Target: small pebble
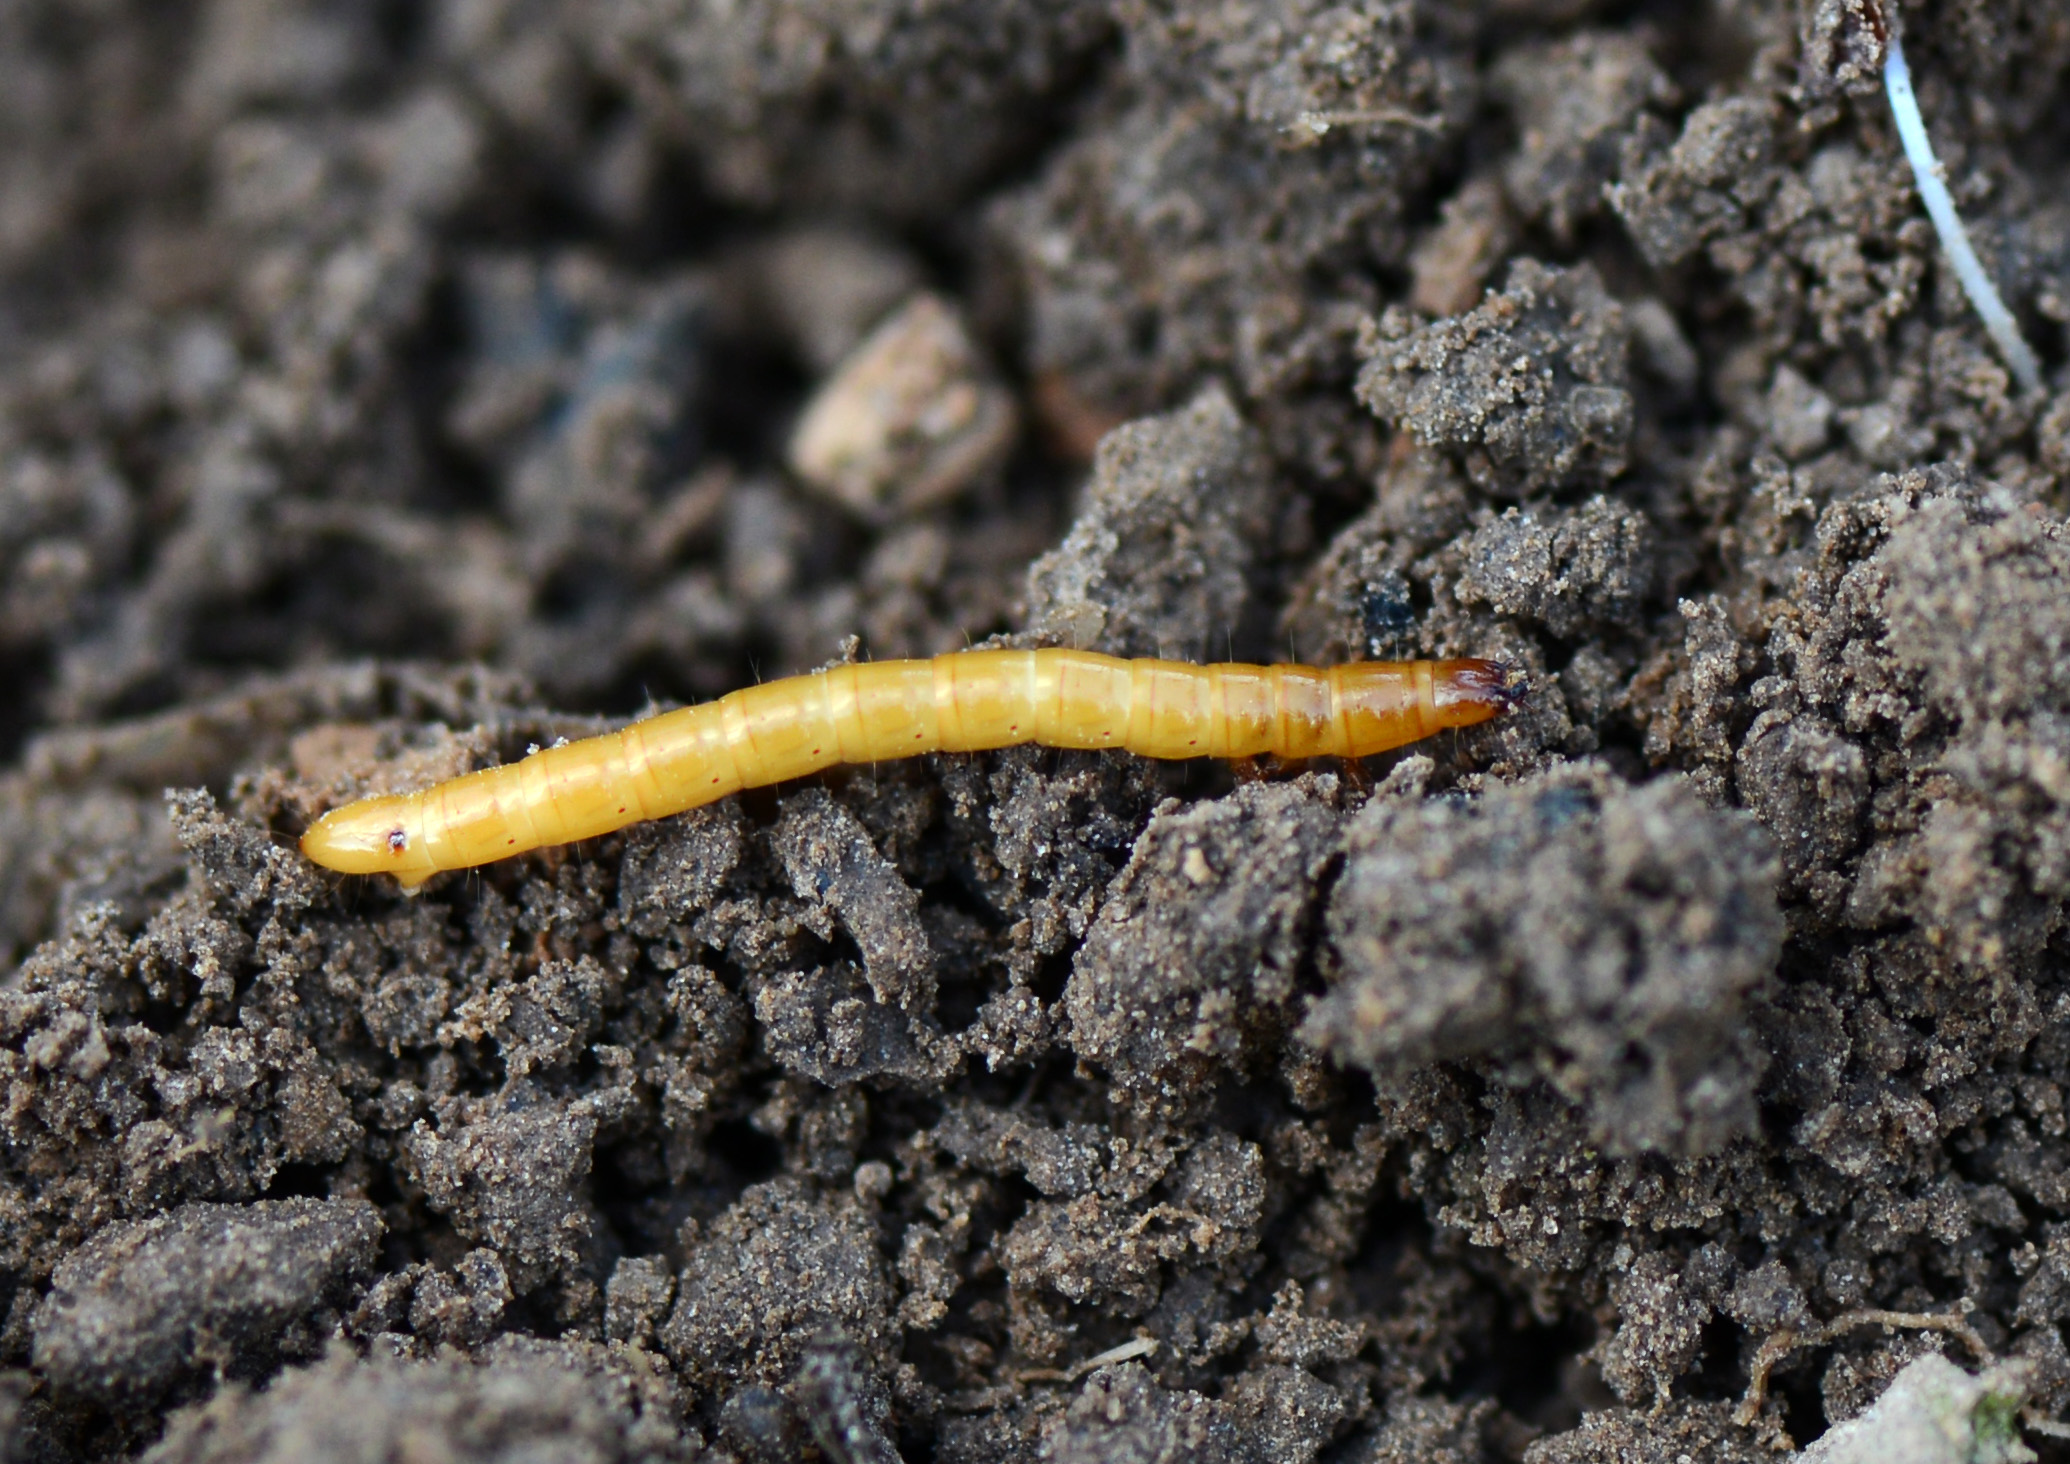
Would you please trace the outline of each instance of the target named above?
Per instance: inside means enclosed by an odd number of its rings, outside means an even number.
[[[820,494],[871,521],[910,514],[950,500],[1002,463],[1014,440],[1019,415],[1011,394],[995,379],[954,307],[936,295],[917,294],[870,333],[826,381],[807,406],[790,443],[789,465],[800,481]]]

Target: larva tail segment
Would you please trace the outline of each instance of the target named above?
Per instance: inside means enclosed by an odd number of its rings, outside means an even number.
[[[1319,752],[1355,759],[1387,752],[1442,732],[1487,721],[1507,710],[1516,697],[1507,668],[1483,659],[1404,662],[1352,662],[1332,668],[1328,674],[1335,729],[1322,745],[1289,749],[1307,756]]]
[[[1454,707],[1481,713],[1447,725],[1472,725],[1512,710],[1529,696],[1528,680],[1521,671],[1499,661],[1480,659],[1464,659],[1440,662],[1434,681],[1434,695],[1442,711]]]

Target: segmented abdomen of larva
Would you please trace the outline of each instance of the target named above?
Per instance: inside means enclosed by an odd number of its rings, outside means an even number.
[[[1203,665],[1052,649],[966,652],[919,660],[850,665],[737,691],[714,702],[649,718],[615,733],[543,749],[514,764],[473,773],[414,794],[369,799],[329,812],[303,836],[302,851],[320,865],[350,873],[388,872],[410,886],[441,870],[469,867],[548,845],[573,842],[712,802],[740,790],[807,776],[836,764],[890,760],[933,751],[968,752],[1031,742],[1062,748],[1110,748],[1158,758],[1366,756],[1496,716],[1511,700],[1501,668],[1487,661],[1355,663],[1325,670],[1301,666]]]

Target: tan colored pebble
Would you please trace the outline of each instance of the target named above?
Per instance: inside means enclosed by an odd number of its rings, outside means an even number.
[[[991,372],[954,307],[936,295],[923,292],[911,298],[869,334],[823,384],[803,414],[790,443],[790,468],[803,483],[866,518],[881,519],[912,513],[950,499],[1002,462],[1012,444],[1018,417],[1013,397]]]
[[[1440,222],[1421,240],[1411,255],[1410,303],[1418,310],[1440,319],[1470,310],[1479,302],[1490,272],[1511,247],[1516,231],[1499,185],[1489,178],[1471,180],[1443,205]]]

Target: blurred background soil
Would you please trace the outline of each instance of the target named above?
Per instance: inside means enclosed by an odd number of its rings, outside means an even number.
[[[2070,601],[2070,390],[2020,396],[1943,265],[1893,132],[1865,0],[376,0],[5,0],[0,48],[0,1439],[28,1460],[679,1460],[939,1464],[1609,1464],[1779,1458],[1863,1410],[1915,1356],[2024,1359],[2033,1418],[2070,1407]],[[1226,768],[1029,749],[856,768],[401,893],[310,868],[292,840],[322,809],[841,657],[929,655],[991,638],[1193,658],[1500,656],[1529,679],[1514,715],[1386,758],[1238,783]],[[1926,116],[1984,257],[2052,375],[2070,381],[2070,2],[1914,0],[1901,17]]]

